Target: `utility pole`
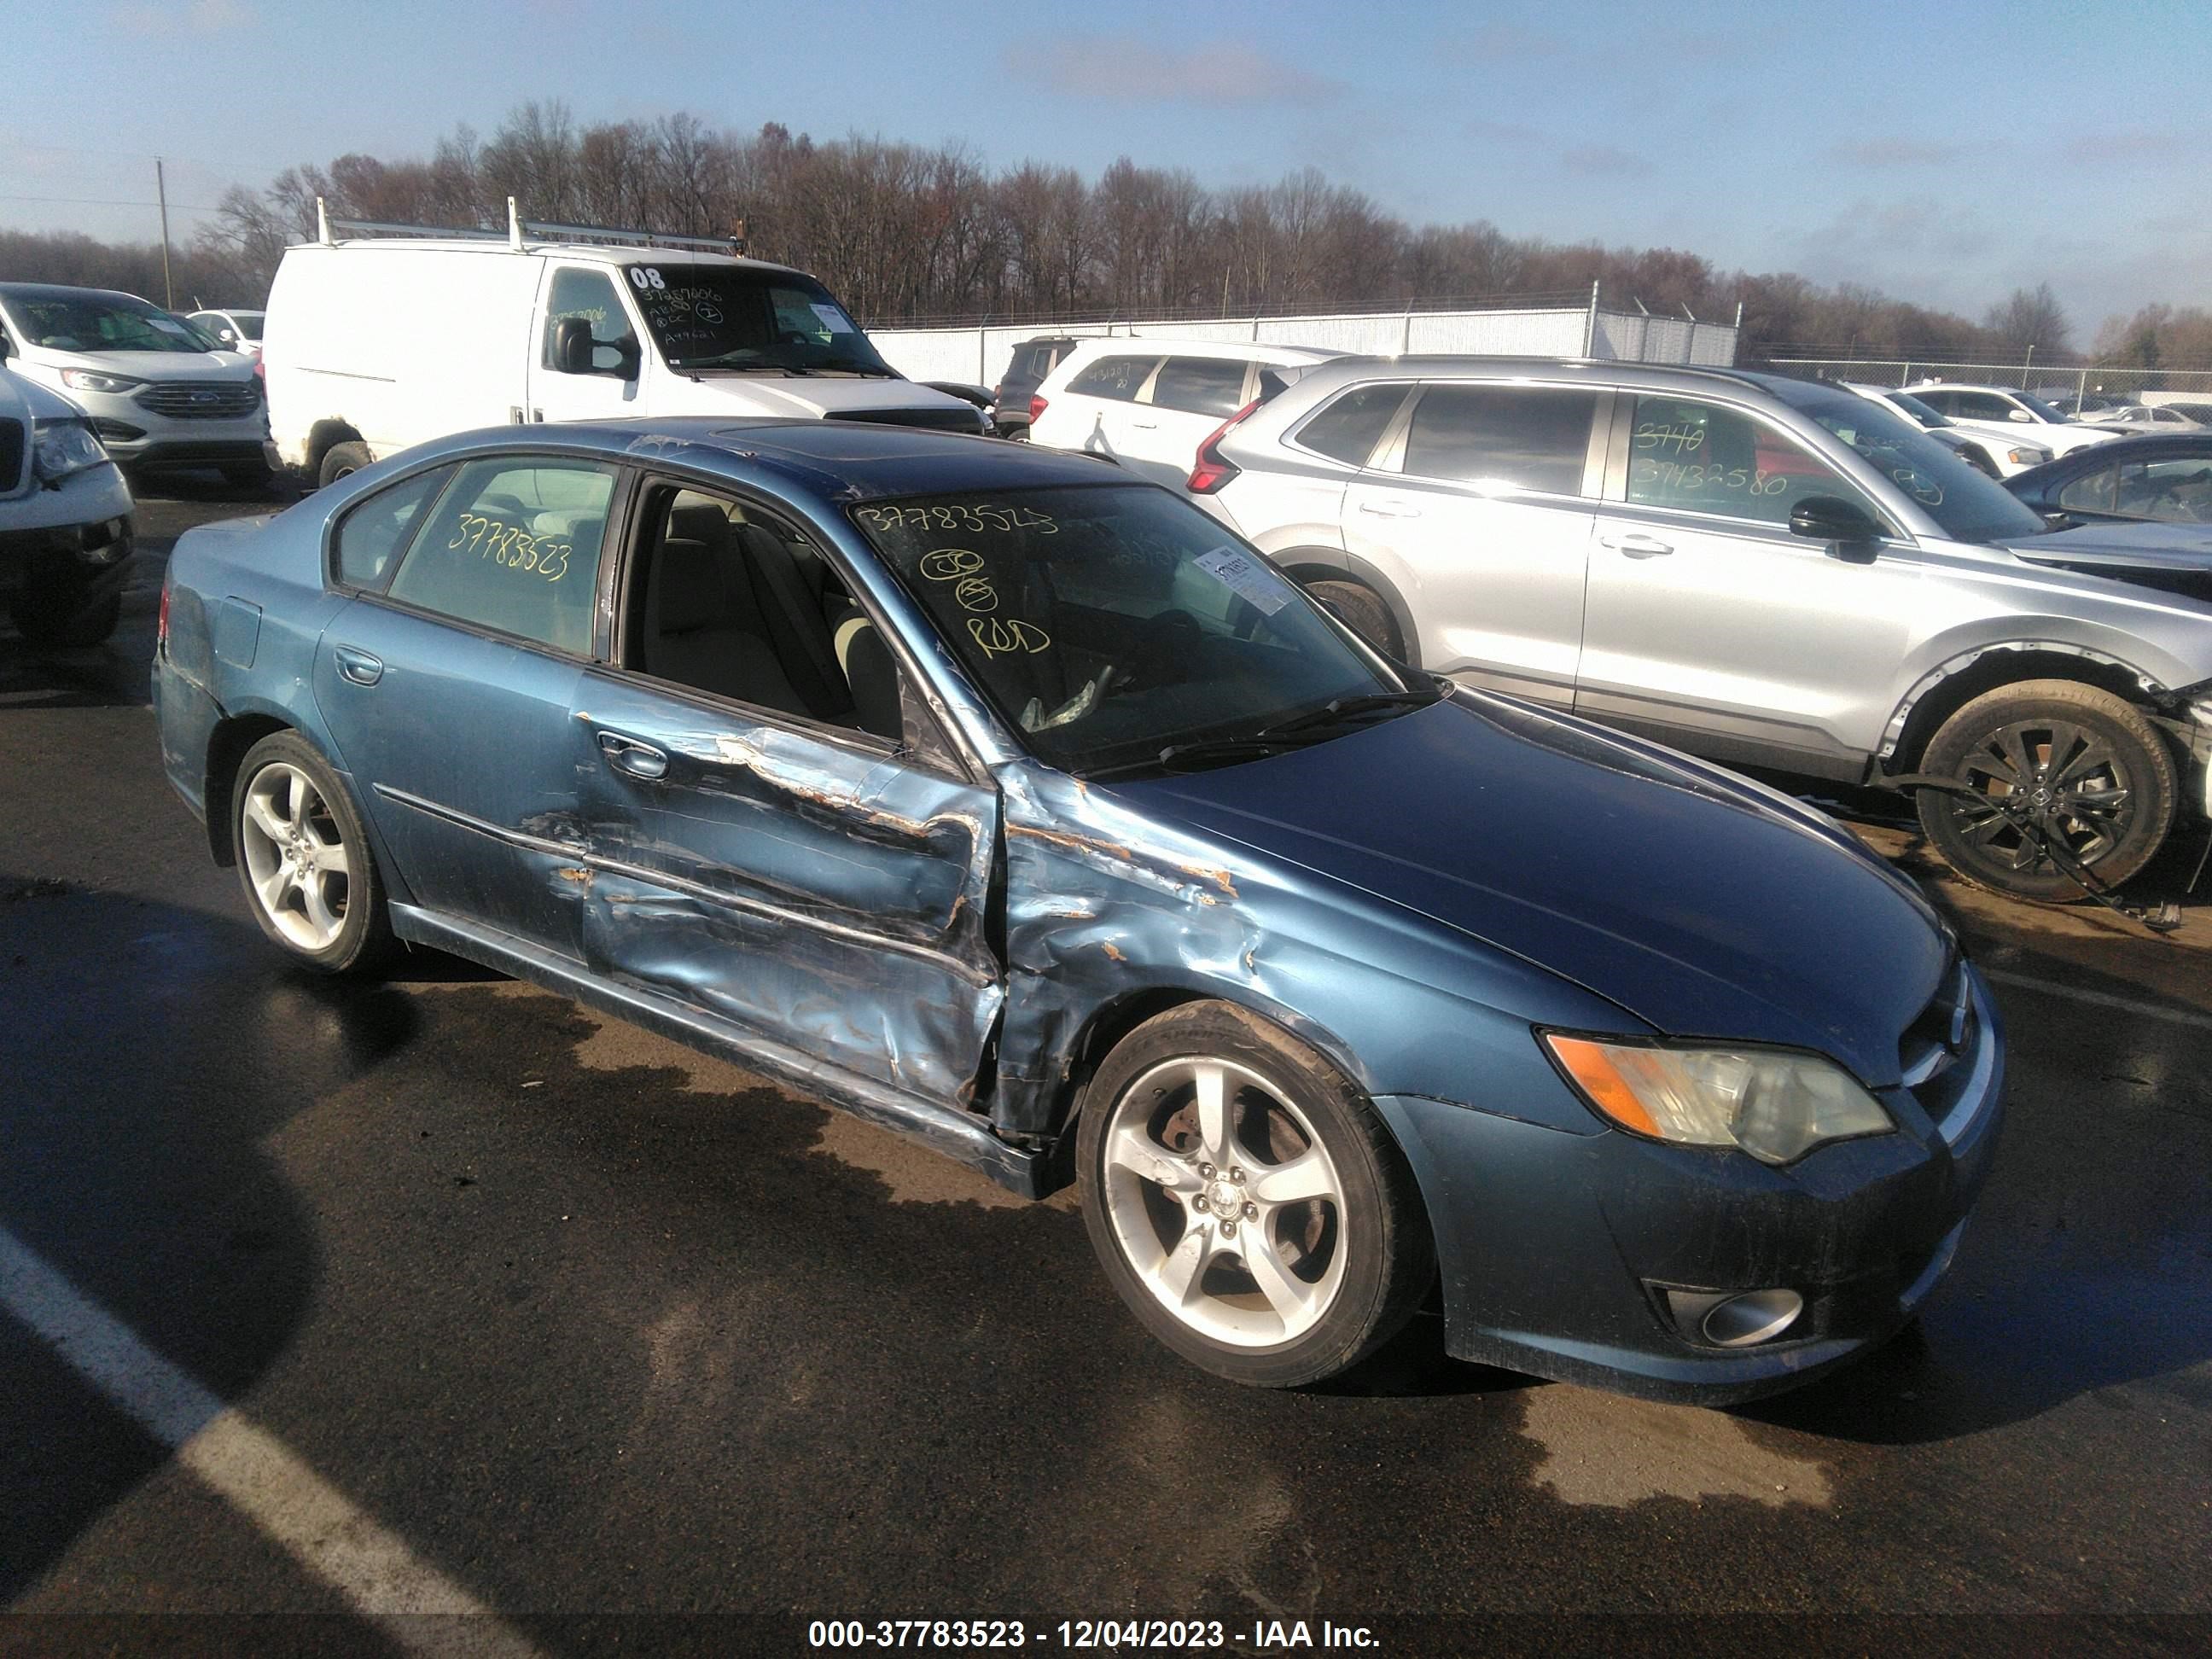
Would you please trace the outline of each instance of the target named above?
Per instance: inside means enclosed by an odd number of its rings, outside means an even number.
[[[160,214],[166,309],[174,311],[173,288],[171,272],[168,222],[167,214],[165,178],[161,158],[156,156],[157,190]]]

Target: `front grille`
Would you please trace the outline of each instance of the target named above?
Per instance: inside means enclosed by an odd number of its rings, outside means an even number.
[[[22,481],[21,476],[26,457],[26,428],[23,422],[10,419],[0,419],[0,494],[12,493]]]
[[[134,400],[151,412],[172,419],[233,419],[251,414],[260,405],[257,385],[250,380],[242,383],[193,381],[155,383],[137,392]]]
[[[1965,957],[1959,954],[1947,971],[1936,992],[1899,1041],[1902,1080],[1948,1140],[1955,1140],[1966,1125],[1951,1121],[1977,1068],[1971,1063],[1986,1036],[1976,1016]]]
[[[970,407],[960,409],[915,408],[836,411],[827,416],[827,419],[910,427],[925,429],[952,431],[975,434],[982,429],[981,412]]]

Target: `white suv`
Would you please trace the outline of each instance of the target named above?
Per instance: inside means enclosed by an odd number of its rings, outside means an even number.
[[[191,325],[136,296],[116,291],[20,283],[0,283],[0,327],[4,327],[9,368],[58,392],[83,411],[110,457],[128,467],[173,465],[216,466],[234,484],[265,483],[270,471],[265,405],[252,361],[236,353],[213,349]]]
[[[1114,459],[1133,473],[1183,489],[1201,444],[1238,411],[1282,392],[1304,369],[1342,355],[1336,352],[1277,345],[1122,337],[1084,340],[1057,364],[1030,399],[1030,440],[1040,445],[1088,452]]]
[[[35,645],[91,645],[107,636],[118,621],[120,591],[132,545],[132,501],[126,484],[79,411],[52,392],[0,368],[0,586],[19,630]]]
[[[2026,440],[2049,451],[2054,458],[2113,438],[2115,433],[2074,422],[2038,397],[2009,386],[1926,382],[1905,388],[1912,397],[1930,406],[1963,428],[2001,440]]]

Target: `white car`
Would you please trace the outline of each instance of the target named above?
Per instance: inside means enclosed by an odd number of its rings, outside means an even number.
[[[1911,421],[1982,471],[2002,480],[2054,459],[2051,450],[2024,438],[1998,437],[1978,428],[1971,431],[1919,398],[1915,393],[1863,383],[1842,382],[1849,390],[1883,404]]]
[[[1239,411],[1283,390],[1307,368],[1344,354],[1291,346],[1120,336],[1084,340],[1057,364],[1030,399],[1030,440],[1040,445],[1095,453],[1115,461],[1134,474],[1185,489],[1201,445]]]
[[[89,645],[106,637],[117,624],[122,585],[132,544],[132,501],[127,485],[80,410],[43,386],[0,368],[0,586],[18,629],[35,645]]]
[[[252,362],[234,352],[213,351],[186,322],[135,296],[117,291],[21,283],[0,283],[0,320],[9,369],[60,393],[86,416],[108,455],[125,466],[203,465],[217,467],[234,484],[264,483],[269,476],[266,410]]]
[[[2146,434],[2183,434],[2203,429],[2203,423],[2193,418],[2179,407],[2129,404],[2109,410],[2094,412],[2085,417],[2087,423],[2133,435]]]
[[[2023,439],[2049,451],[2053,459],[2093,444],[2110,441],[2117,434],[2073,421],[2036,396],[2008,386],[1929,381],[1908,386],[1904,390],[1967,430],[1983,432],[1996,439],[2018,442]]]
[[[187,314],[186,320],[210,336],[225,350],[235,351],[250,358],[259,357],[264,313],[256,309],[200,309]]]

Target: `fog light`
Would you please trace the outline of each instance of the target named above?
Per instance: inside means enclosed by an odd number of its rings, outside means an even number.
[[[1804,1299],[1798,1291],[1778,1287],[1741,1292],[1687,1290],[1672,1287],[1653,1287],[1662,1291],[1666,1309],[1678,1331],[1687,1341],[1726,1347],[1747,1347],[1777,1339],[1790,1329],[1803,1311]]]
[[[1699,1328],[1705,1340],[1728,1348],[1749,1346],[1778,1338],[1793,1324],[1803,1310],[1803,1297],[1792,1290],[1776,1288],[1735,1295],[1720,1301],[1704,1315]]]

